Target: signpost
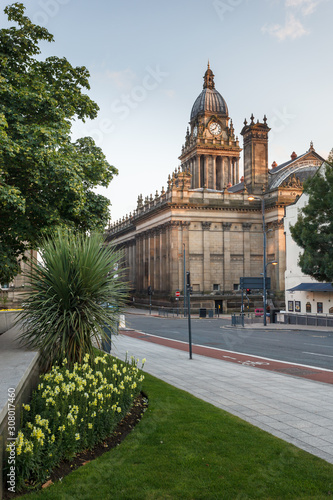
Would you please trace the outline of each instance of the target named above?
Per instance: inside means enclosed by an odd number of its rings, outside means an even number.
[[[189,343],[189,358],[192,359],[192,346],[191,329],[191,325],[190,306],[190,295],[191,291],[190,278],[190,272],[186,272],[187,278],[187,286],[186,284],[187,292],[187,297],[188,317],[188,323]]]
[[[264,289],[264,278],[262,277],[241,277],[240,280],[240,288],[243,289]],[[271,285],[271,281],[270,277],[266,277],[266,289],[270,289]]]
[[[178,289],[175,293],[175,295],[177,303],[177,318],[179,315],[179,304],[180,292]]]
[[[148,288],[147,293],[148,291],[149,299],[150,299],[149,304],[150,310],[149,308],[150,314],[151,315],[152,298],[152,288],[149,284]]]

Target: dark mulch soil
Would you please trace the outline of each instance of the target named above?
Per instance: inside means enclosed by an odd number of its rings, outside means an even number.
[[[50,476],[48,484],[54,483],[60,480],[67,475],[81,466],[91,461],[120,444],[140,420],[144,412],[148,406],[148,399],[142,392],[136,399],[130,411],[120,422],[111,436],[104,441],[96,445],[93,449],[80,452],[70,461],[65,460],[55,469],[52,472]],[[17,493],[12,493],[5,490],[3,499],[8,500],[31,492],[31,489],[28,491]]]

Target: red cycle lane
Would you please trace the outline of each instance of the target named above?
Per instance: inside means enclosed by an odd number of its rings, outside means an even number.
[[[253,367],[299,377],[330,384],[333,384],[333,371],[326,370],[324,369],[274,360],[245,354],[192,344],[192,353],[225,361]],[[134,338],[145,341],[184,351],[188,351],[188,344],[180,341],[165,338],[132,330],[121,330],[121,334]]]

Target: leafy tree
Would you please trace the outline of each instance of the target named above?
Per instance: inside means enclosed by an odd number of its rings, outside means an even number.
[[[313,177],[304,183],[304,192],[310,196],[307,204],[302,210],[295,225],[291,227],[291,234],[296,243],[304,250],[299,259],[299,264],[303,272],[311,276],[320,281],[333,282],[333,150],[332,150],[326,163]]]
[[[32,261],[26,274],[29,283],[23,310],[18,321],[23,321],[21,339],[26,346],[40,351],[42,363],[45,369],[66,358],[70,367],[76,362],[81,363],[85,354],[89,353],[93,358],[93,339],[99,344],[99,337],[106,338],[103,328],[107,323],[113,331],[117,330],[118,315],[125,302],[128,287],[123,281],[119,266],[121,254],[109,245],[104,245],[103,237],[97,233],[90,235],[59,230],[52,237],[44,240],[41,245],[42,262]]]
[[[44,28],[34,24],[24,14],[25,9],[22,3],[15,3],[5,8],[8,19],[17,23],[17,27],[11,27],[0,31],[0,282],[9,282],[19,270],[18,258],[22,257],[26,249],[37,248],[41,239],[59,227],[70,227],[77,230],[103,230],[109,217],[109,201],[104,197],[95,193],[94,188],[101,186],[107,187],[117,170],[107,162],[103,153],[88,136],[75,142],[71,142],[71,124],[74,119],[94,119],[99,108],[82,90],[90,88],[88,80],[89,74],[85,67],[73,67],[65,58],[49,57],[43,61],[35,57],[40,54],[39,42],[53,42],[53,36]]]

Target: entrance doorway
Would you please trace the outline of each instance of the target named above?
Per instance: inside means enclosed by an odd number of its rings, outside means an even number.
[[[215,300],[215,312],[218,314],[222,314],[223,312],[223,301],[221,300]]]

